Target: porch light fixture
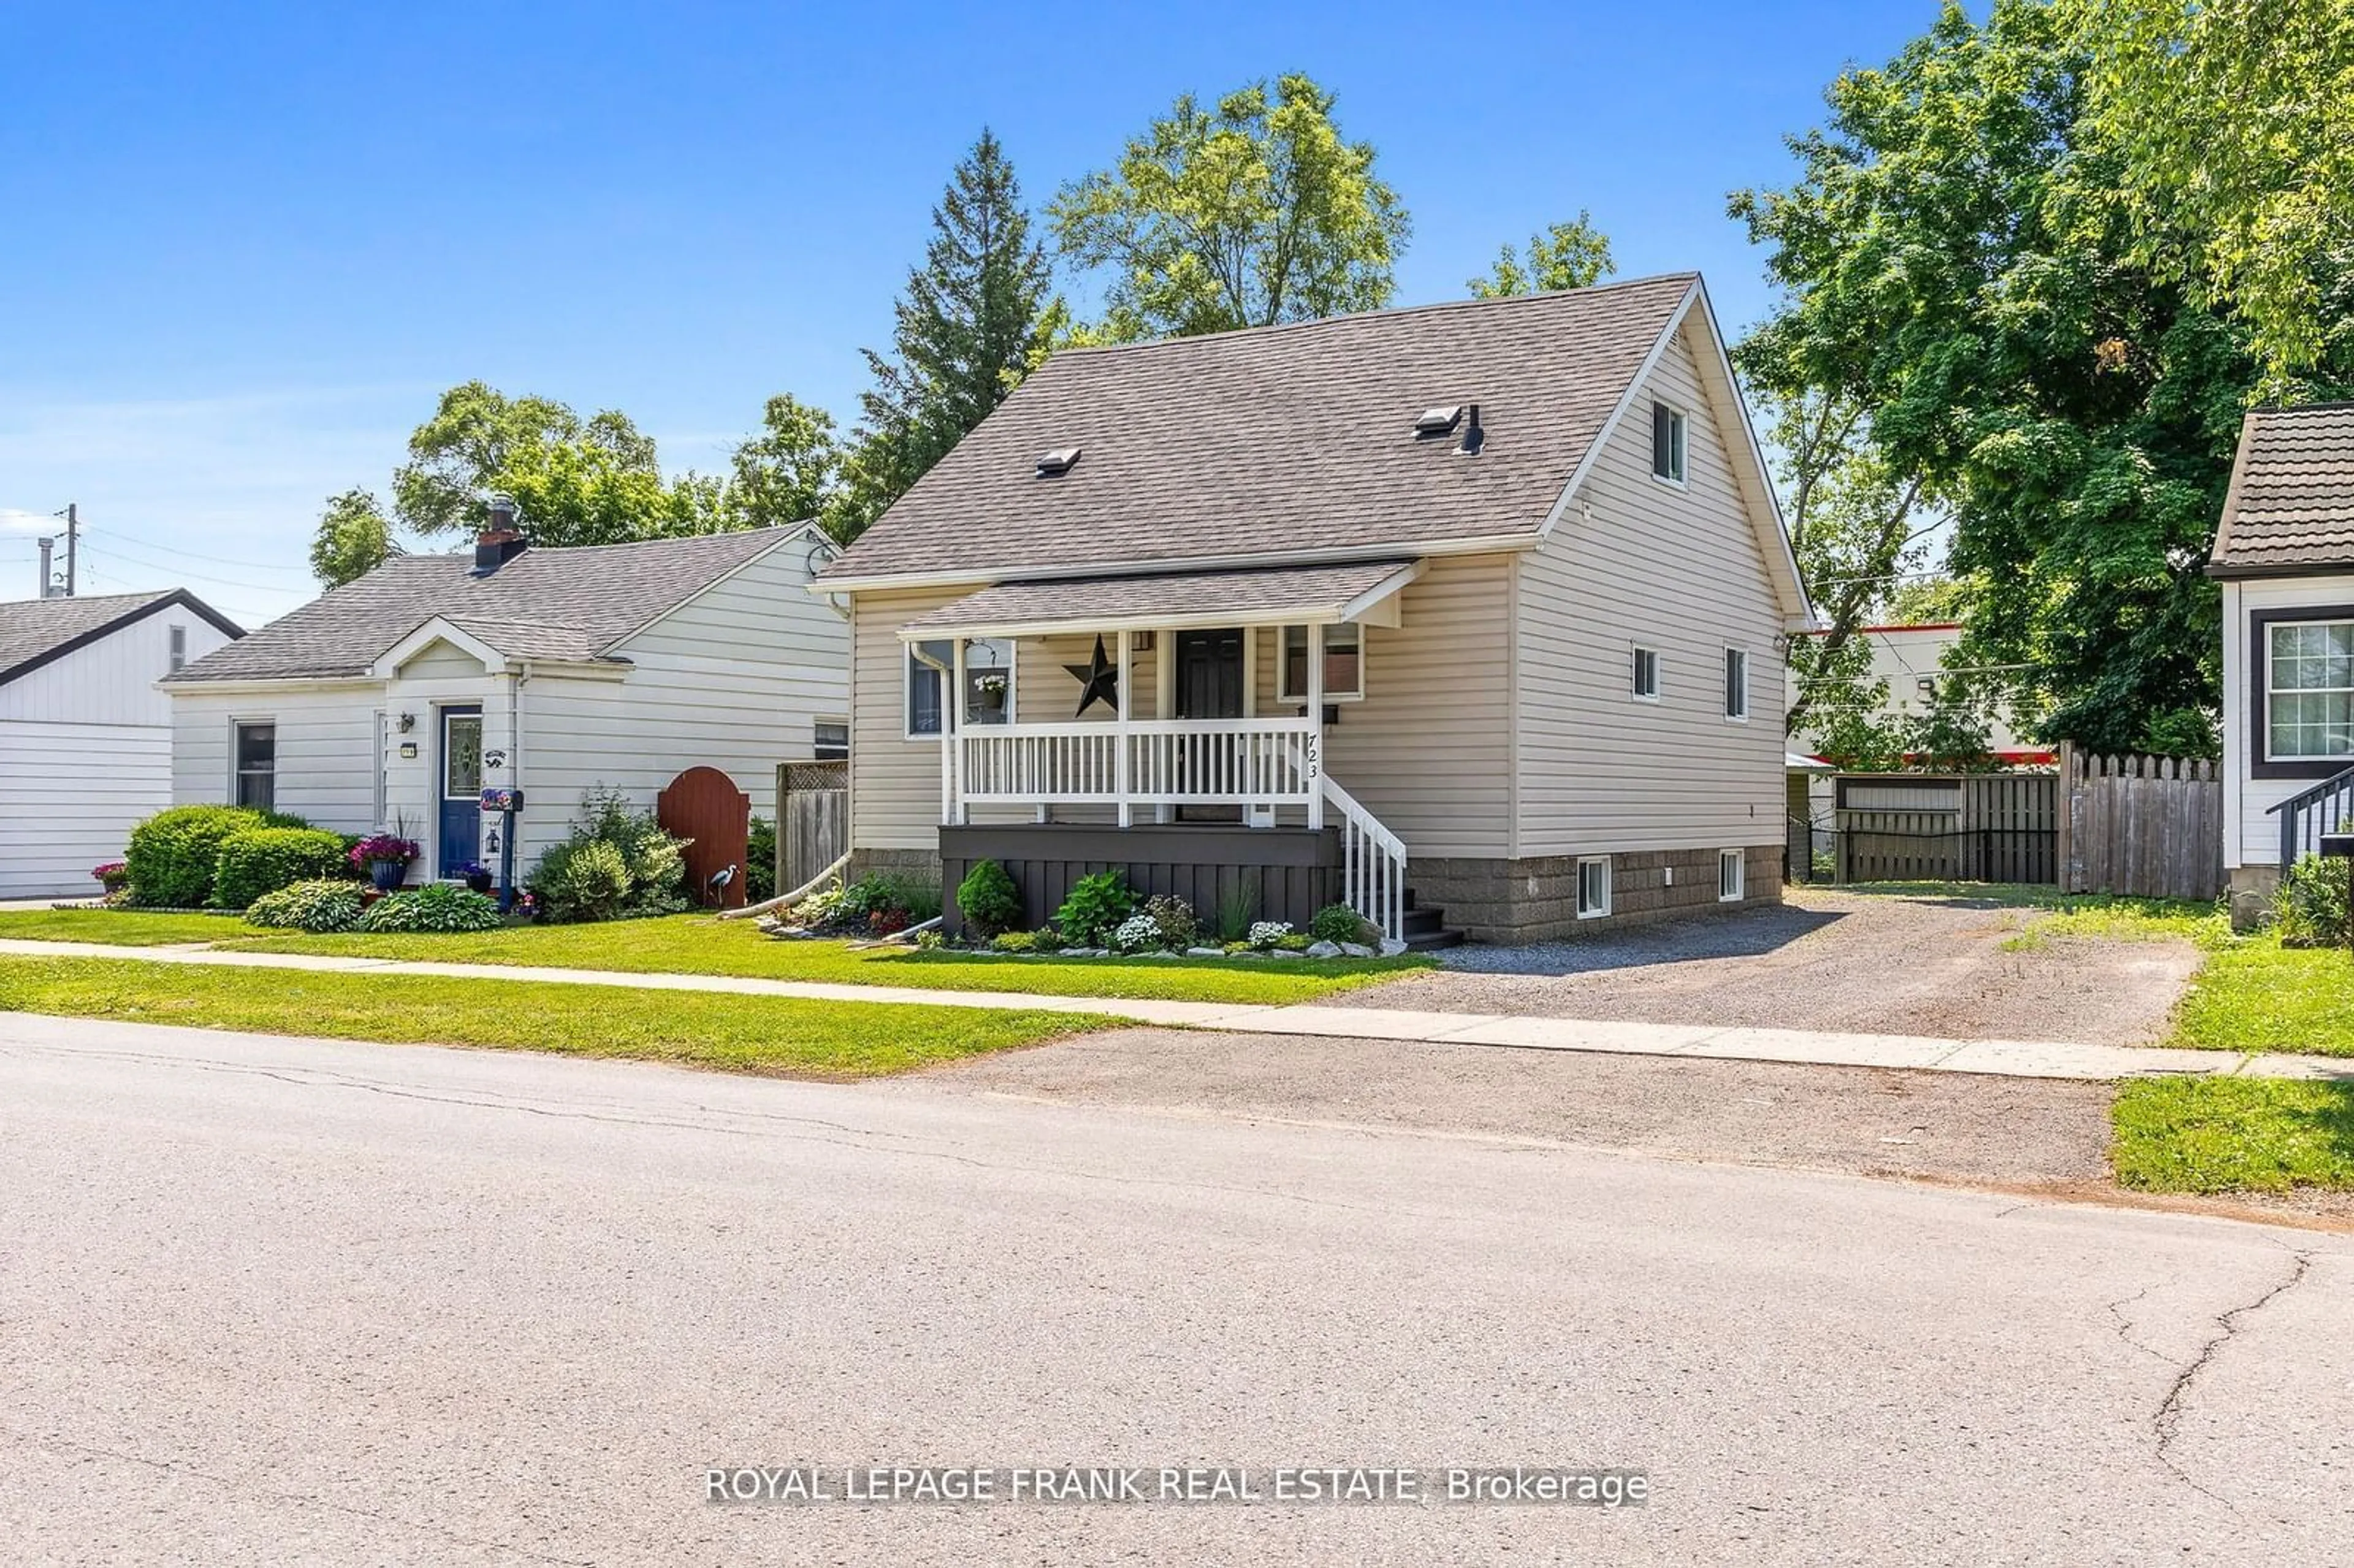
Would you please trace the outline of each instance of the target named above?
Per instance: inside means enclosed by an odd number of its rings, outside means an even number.
[[[1067,472],[1080,458],[1081,449],[1076,446],[1050,450],[1036,460],[1035,471],[1037,477],[1058,477]]]
[[[416,724],[415,715],[405,712],[399,715],[398,723],[399,731],[405,734],[413,730]]]

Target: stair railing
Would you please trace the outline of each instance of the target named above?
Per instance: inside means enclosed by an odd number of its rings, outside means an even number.
[[[1342,901],[1391,941],[1403,941],[1405,896],[1406,853],[1403,841],[1327,775],[1320,779],[1323,800],[1339,812],[1342,853]]]
[[[2280,816],[2280,866],[2285,874],[2303,854],[2318,854],[2321,836],[2354,831],[2354,768],[2349,768],[2267,809],[2267,813]]]

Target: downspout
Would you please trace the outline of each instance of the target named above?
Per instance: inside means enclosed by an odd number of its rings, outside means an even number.
[[[510,788],[521,792],[524,787],[524,688],[530,677],[526,668],[509,673],[511,729],[508,769]],[[520,856],[515,840],[520,832],[521,811],[509,816],[505,828],[499,889],[502,914],[512,910],[516,900],[514,874]]]

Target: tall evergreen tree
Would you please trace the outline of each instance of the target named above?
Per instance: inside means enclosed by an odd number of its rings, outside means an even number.
[[[998,406],[1035,364],[1043,343],[1051,265],[1043,246],[1034,241],[1014,172],[997,139],[985,127],[969,154],[960,162],[933,216],[933,237],[896,306],[892,354],[865,351],[875,387],[862,396],[863,415],[855,450],[846,466],[846,493],[832,522],[839,537],[854,537]]]

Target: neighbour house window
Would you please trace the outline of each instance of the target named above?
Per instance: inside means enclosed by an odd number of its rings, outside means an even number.
[[[168,628],[168,668],[171,673],[176,673],[182,670],[186,662],[186,628],[181,625],[173,625]]]
[[[819,761],[846,760],[849,756],[849,725],[847,719],[816,719],[813,725],[813,758]]]
[[[2334,760],[2354,756],[2354,621],[2278,623],[2269,627],[2267,689],[2267,760]]]
[[[1725,714],[1728,718],[1740,720],[1748,717],[1747,683],[1748,679],[1748,655],[1744,650],[1727,649],[1724,657],[1725,690]]]
[[[1610,911],[1611,887],[1611,864],[1607,856],[1582,857],[1577,863],[1576,916],[1580,919],[1607,916]]]
[[[1657,651],[1638,646],[1632,651],[1632,678],[1631,694],[1635,699],[1644,701],[1659,701],[1660,694],[1659,658]]]
[[[1010,722],[1014,709],[1014,657],[1013,642],[1003,640],[971,640],[965,642],[966,673],[965,699],[962,709],[964,722],[974,725],[1003,725]],[[908,738],[934,737],[942,735],[945,700],[954,657],[954,646],[945,640],[910,644],[907,653],[905,734]]]
[[[241,722],[233,726],[234,802],[239,806],[265,811],[274,810],[275,729],[273,722]]]
[[[1684,412],[1662,402],[1653,404],[1653,470],[1656,477],[1668,482],[1682,484],[1686,480],[1687,421]]]
[[[1363,694],[1363,628],[1356,623],[1328,625],[1324,630],[1324,698],[1335,701],[1361,698]],[[1288,626],[1282,629],[1282,654],[1278,672],[1278,701],[1306,702],[1308,694],[1308,627]]]
[[[1744,897],[1745,885],[1745,859],[1743,851],[1736,849],[1720,850],[1719,901],[1736,901]]]

